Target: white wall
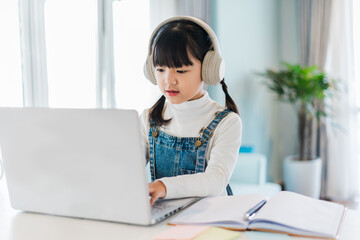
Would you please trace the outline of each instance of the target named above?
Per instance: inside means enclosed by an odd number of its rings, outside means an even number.
[[[295,11],[296,5],[296,0],[212,0],[211,4],[212,10],[212,17],[211,24],[219,39],[223,57],[226,62],[226,72],[225,79],[228,85],[230,94],[238,105],[243,124],[243,145],[252,145],[255,152],[262,153],[268,157],[269,179],[273,181],[282,181],[282,161],[285,156],[296,153],[296,119],[294,111],[287,105],[276,101],[276,96],[269,92],[262,79],[256,73],[263,72],[268,68],[277,68],[283,60],[294,63],[298,62],[298,42]],[[224,104],[224,95],[220,86],[208,88],[210,96]]]

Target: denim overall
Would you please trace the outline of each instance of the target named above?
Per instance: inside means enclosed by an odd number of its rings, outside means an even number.
[[[224,111],[216,113],[215,117],[211,123],[205,128],[201,129],[198,138],[194,137],[184,137],[182,138],[169,135],[159,130],[154,121],[150,119],[149,142],[149,152],[151,177],[152,181],[164,177],[170,177],[180,175],[199,173],[205,171],[207,164],[205,158],[206,147],[215,129],[220,121],[232,111],[225,109]],[[226,188],[228,195],[233,195],[230,187],[228,184]]]

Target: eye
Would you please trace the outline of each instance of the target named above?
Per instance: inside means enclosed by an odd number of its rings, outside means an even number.
[[[177,70],[177,73],[183,74],[187,72],[187,70]]]
[[[160,68],[156,68],[156,71],[159,72],[164,72],[164,69]]]

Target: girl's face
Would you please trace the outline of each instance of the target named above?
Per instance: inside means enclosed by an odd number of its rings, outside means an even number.
[[[190,55],[189,57],[193,65],[185,66],[178,68],[171,68],[164,66],[155,66],[155,76],[158,85],[161,91],[168,101],[173,104],[179,104],[188,101],[194,100],[204,96],[203,83],[201,76],[201,62]]]

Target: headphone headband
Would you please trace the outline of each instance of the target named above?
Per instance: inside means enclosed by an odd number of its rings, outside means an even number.
[[[148,47],[148,55],[152,54],[152,40],[153,42],[155,36],[162,27],[167,23],[179,20],[188,20],[197,24],[205,30],[210,37],[213,45],[214,51],[217,51],[220,55],[220,49],[218,41],[214,31],[211,28],[207,23],[200,19],[190,16],[176,16],[178,17],[173,17],[163,21],[155,28],[150,38],[149,44]]]
[[[213,50],[209,50],[206,54],[202,62],[202,77],[203,81],[207,84],[213,85],[217,85],[224,77],[225,73],[225,63],[221,56],[219,44],[216,36],[214,32],[208,24],[202,20],[194,17],[188,16],[176,16],[168,19],[160,23],[154,30],[150,38],[148,48],[148,53],[146,61],[144,65],[144,74],[147,79],[151,82],[156,85],[157,84],[156,79],[154,73],[154,69],[152,55],[152,47],[154,38],[160,29],[166,24],[170,22],[181,20],[187,20],[193,22],[198,25],[203,29],[204,29],[211,39],[213,47]]]

